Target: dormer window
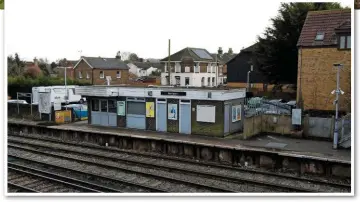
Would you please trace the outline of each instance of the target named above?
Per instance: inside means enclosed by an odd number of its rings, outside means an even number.
[[[324,39],[325,33],[323,32],[317,32],[317,34],[315,38],[316,41],[323,41]]]

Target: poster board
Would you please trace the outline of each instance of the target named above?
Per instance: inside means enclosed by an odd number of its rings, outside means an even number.
[[[50,97],[51,93],[49,92],[39,92],[39,100],[38,109],[40,113],[49,114],[51,113],[51,95]]]
[[[117,115],[121,116],[125,116],[126,114],[125,101],[117,101]]]
[[[171,120],[177,120],[178,109],[177,108],[177,104],[168,104],[168,119]]]
[[[215,123],[216,112],[216,107],[212,105],[197,105],[196,112],[196,121],[199,122],[204,122]]]
[[[301,125],[301,109],[292,109],[292,124],[295,125]]]
[[[146,102],[146,117],[151,118],[155,117],[154,114],[155,114],[154,111],[154,102]]]
[[[66,110],[62,111],[56,111],[55,114],[55,123],[61,124],[66,123],[72,122],[71,121],[71,111],[69,110]]]
[[[61,102],[60,97],[55,97],[54,102],[54,110],[56,111],[61,110]]]
[[[236,106],[232,106],[232,112],[231,116],[232,118],[232,122],[236,122],[241,120],[241,105],[234,105]]]

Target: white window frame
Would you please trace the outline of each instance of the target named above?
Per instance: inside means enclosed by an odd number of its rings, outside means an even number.
[[[168,70],[167,66],[167,63],[165,63],[164,72],[168,72],[167,68]]]
[[[190,72],[190,67],[189,66],[185,66],[185,72],[188,73]]]
[[[207,66],[207,73],[211,73],[211,65],[210,62]]]
[[[116,76],[116,78],[121,78],[121,71],[117,71]]]
[[[89,79],[90,77],[89,73],[87,71],[86,73],[86,79]]]
[[[213,64],[211,66],[212,73],[216,73],[216,66],[217,65]]]
[[[102,79],[106,78],[105,77],[105,75],[104,71],[100,71],[100,73],[99,77]]]
[[[198,63],[195,63],[194,66],[194,72],[196,73],[200,73],[200,67]]]
[[[78,78],[81,79],[82,79],[82,72],[80,70],[78,73]]]
[[[175,63],[175,73],[181,73],[181,65],[179,63]]]

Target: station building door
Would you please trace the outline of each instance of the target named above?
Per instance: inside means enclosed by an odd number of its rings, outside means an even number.
[[[116,127],[117,125],[117,118],[116,109],[117,111],[116,104],[116,100],[110,99],[109,100],[105,99],[95,99],[91,100],[92,107],[91,108],[91,124],[96,125],[107,126],[111,126]]]
[[[224,107],[224,134],[226,134],[230,132],[230,104],[225,104]]]
[[[130,128],[141,129],[145,129],[146,127],[146,112],[145,99],[143,98],[127,98],[127,102],[126,106],[127,110],[126,117],[126,127]]]
[[[167,130],[167,103],[166,99],[157,99],[156,114],[156,129],[157,131],[166,132]]]
[[[189,100],[180,100],[180,105],[179,122],[179,132],[185,134],[191,134],[191,101]]]

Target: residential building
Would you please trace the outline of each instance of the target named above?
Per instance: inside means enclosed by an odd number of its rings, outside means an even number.
[[[187,47],[175,53],[170,56],[170,67],[168,61],[168,57],[165,58],[159,61],[165,65],[164,70],[161,74],[161,84],[164,85],[189,86],[200,87],[208,86],[209,87],[217,86],[219,83],[217,75],[217,65],[215,60],[212,56],[206,49],[196,48],[191,48]],[[170,70],[170,84],[169,81],[169,72]]]
[[[231,87],[246,88],[250,87],[249,91],[266,91],[270,88],[268,84],[268,81],[265,75],[259,70],[258,66],[254,65],[253,59],[255,58],[253,53],[255,49],[257,44],[253,44],[253,45],[241,50],[239,54],[238,54],[226,63],[227,67],[227,86]]]
[[[129,67],[119,58],[113,58],[91,57],[82,57],[74,67],[74,78],[78,80],[85,80],[89,81],[94,85],[107,85],[107,78],[111,78],[110,85],[121,84],[125,84],[128,82],[129,72]]]
[[[42,75],[42,72],[39,66],[39,63],[37,58],[33,58],[35,59],[32,61],[25,61],[24,64],[24,72],[26,72],[30,73],[30,71],[33,76],[38,76]]]
[[[127,64],[130,67],[129,72],[136,75],[138,77],[144,77],[149,76],[153,73],[152,72],[160,70],[160,72],[163,68],[163,64],[159,63],[147,62],[131,62]]]
[[[220,46],[219,50],[218,48],[218,53],[213,53],[212,55],[214,59],[215,57],[215,61],[217,61],[218,65],[218,78],[219,84],[226,84],[227,82],[227,62],[229,61],[237,55],[238,54],[230,53],[223,53],[223,51]]]
[[[53,70],[54,74],[58,77],[64,78],[65,72],[65,67],[66,69],[66,74],[68,78],[74,78],[74,67],[78,61],[74,60],[65,60],[67,61],[59,62],[59,66],[55,67]]]
[[[307,16],[298,41],[298,69],[297,92],[297,103],[305,110],[313,110],[326,111],[335,109],[334,101],[336,96],[330,92],[336,89],[336,84],[337,70],[334,66],[335,63],[344,65],[340,72],[340,87],[344,94],[340,95],[339,106],[341,111],[351,111],[351,19],[351,9],[340,9],[338,10],[314,11],[308,12]]]

